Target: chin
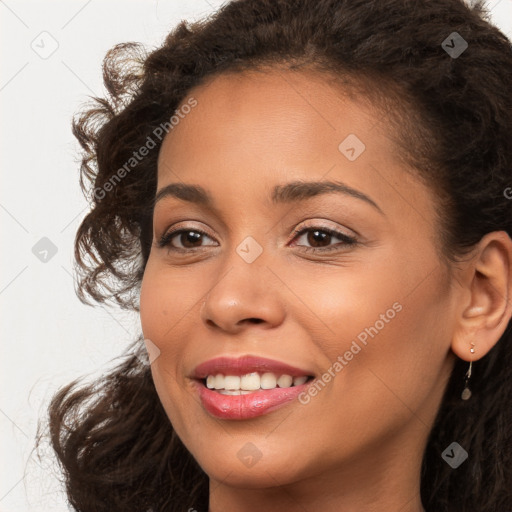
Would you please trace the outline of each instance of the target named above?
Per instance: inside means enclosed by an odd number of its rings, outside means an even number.
[[[226,464],[219,468],[218,465],[210,472],[208,467],[205,471],[210,479],[214,480],[230,487],[248,489],[261,489],[282,486],[300,479],[288,472],[283,473],[283,466],[278,466],[275,464],[266,464],[261,460],[254,466],[249,468],[240,463]]]

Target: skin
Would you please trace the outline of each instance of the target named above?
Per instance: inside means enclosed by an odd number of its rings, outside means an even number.
[[[512,243],[504,232],[488,233],[463,262],[450,266],[440,256],[435,196],[396,155],[385,118],[367,102],[347,95],[318,75],[274,69],[265,73],[221,74],[189,92],[199,103],[167,134],[158,157],[158,190],[174,182],[200,185],[213,196],[214,210],[169,196],[156,203],[154,214],[154,242],[144,275],[139,303],[143,333],[160,352],[151,367],[157,392],[177,434],[210,478],[210,511],[383,511],[422,512],[419,490],[422,454],[456,357],[477,361],[497,343],[512,314],[510,307]],[[210,416],[202,406],[189,377],[198,364],[221,355],[255,355],[280,360],[321,376],[366,328],[374,325],[397,302],[403,307],[305,406],[296,400],[268,414],[249,420],[221,420]],[[273,186],[295,181],[337,180],[369,196],[381,211],[361,199],[340,193],[323,194],[292,203],[274,204],[269,200]],[[208,235],[188,247],[188,253],[177,253],[156,244],[163,234],[176,227],[205,231]],[[350,247],[335,236],[320,242],[311,232],[294,237],[294,228],[328,228],[358,237],[359,244]],[[356,160],[350,162],[337,147],[350,134],[355,134],[367,147]],[[264,250],[256,260],[248,264],[235,249],[250,235]],[[262,454],[257,463],[247,468],[236,454],[250,441]],[[171,244],[183,248],[187,239],[177,234]],[[317,247],[318,252],[305,252],[305,247]],[[336,248],[322,254],[321,247]]]

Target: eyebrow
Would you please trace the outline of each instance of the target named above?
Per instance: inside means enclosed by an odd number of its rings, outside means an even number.
[[[295,181],[282,185],[278,185],[274,187],[271,196],[271,200],[273,204],[288,203],[302,201],[319,195],[331,193],[340,193],[365,201],[382,214],[385,215],[376,202],[365,194],[341,182],[325,181],[312,181],[308,182],[300,181]],[[166,197],[173,197],[182,200],[205,206],[213,209],[213,198],[202,186],[180,183],[171,183],[158,191],[155,198],[154,204]]]

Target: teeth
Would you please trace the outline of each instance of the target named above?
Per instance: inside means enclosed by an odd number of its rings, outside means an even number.
[[[287,387],[291,387],[293,383],[293,378],[289,375],[281,375],[277,380],[277,385],[281,388]]]
[[[293,381],[293,385],[296,386],[302,385],[303,384],[307,381],[308,377],[306,376],[303,376],[299,377],[294,377]]]
[[[206,386],[210,389],[214,389],[215,387],[215,383],[216,377],[213,375],[208,375],[207,378],[206,382]]]
[[[308,380],[308,376],[293,377],[289,375],[285,374],[278,376],[276,374],[269,372],[264,373],[260,376],[259,372],[252,372],[247,374],[240,376],[218,374],[214,375],[208,375],[206,381],[207,388],[216,390],[225,395],[235,395],[244,394],[261,389],[265,390],[278,388],[285,388],[302,385]]]
[[[215,378],[214,387],[216,389],[224,389],[224,378],[222,374],[218,374]]]
[[[239,390],[241,387],[241,377],[239,376],[225,376],[224,379],[224,389],[229,390]],[[241,389],[247,389],[245,387]]]
[[[260,387],[263,389],[272,389],[276,387],[277,383],[276,377],[275,374],[271,373],[265,373],[261,376],[261,380]]]
[[[258,373],[254,372],[242,376],[241,378],[240,385],[239,389],[246,390],[255,390],[260,389],[260,377]],[[230,378],[227,376],[226,380]],[[226,390],[226,385],[225,388]]]

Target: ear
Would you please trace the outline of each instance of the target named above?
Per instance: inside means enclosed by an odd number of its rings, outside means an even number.
[[[459,282],[463,288],[464,301],[458,309],[457,323],[452,340],[451,348],[458,357],[466,361],[475,361],[486,355],[500,339],[506,329],[512,314],[512,241],[507,233],[503,231],[487,233],[477,245],[469,262],[465,265]]]

